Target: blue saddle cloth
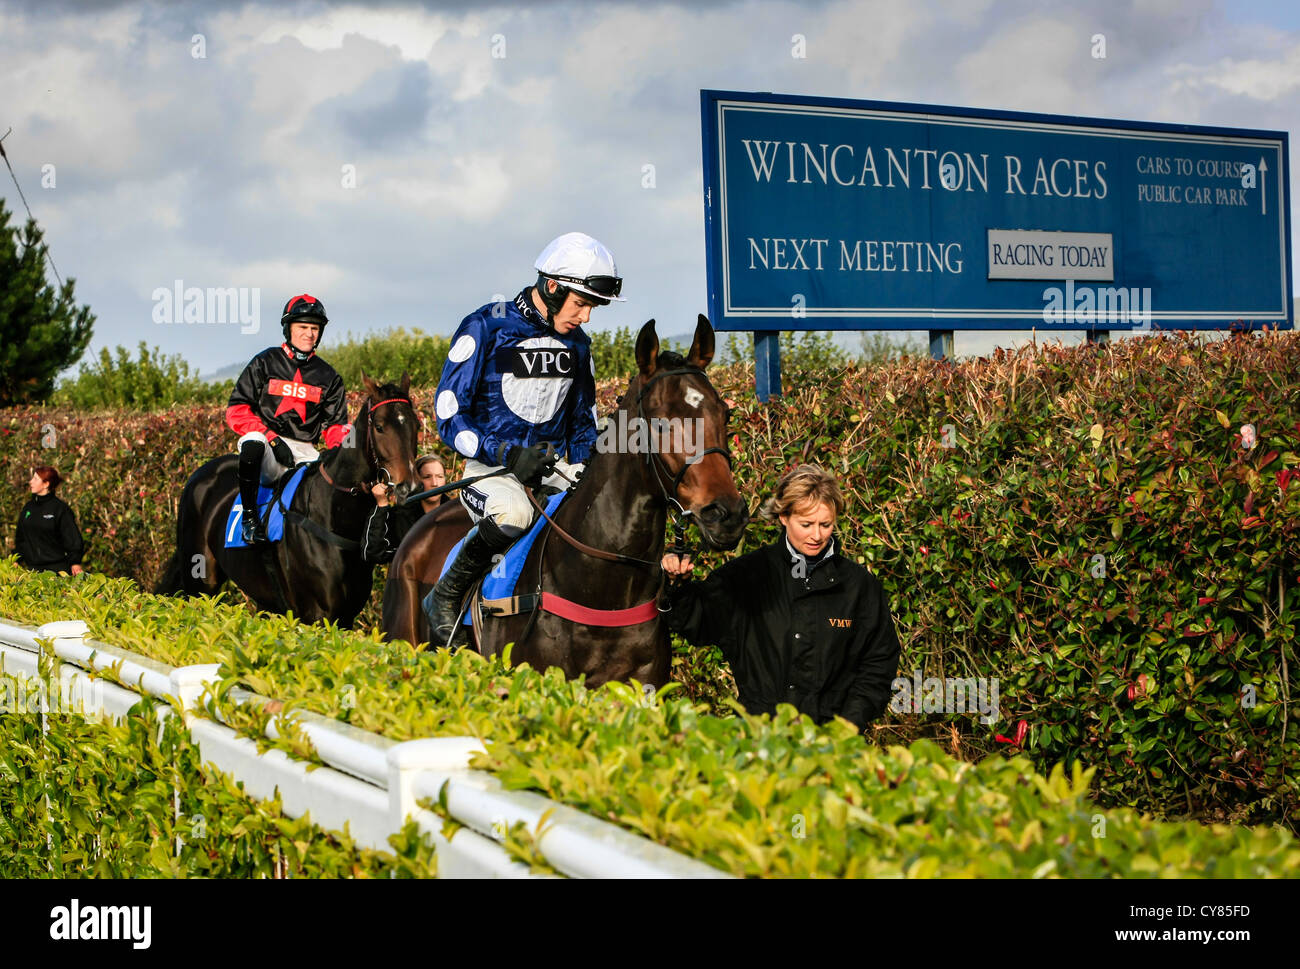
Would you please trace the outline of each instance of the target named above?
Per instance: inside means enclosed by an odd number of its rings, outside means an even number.
[[[492,567],[484,578],[481,588],[481,596],[486,599],[506,598],[512,595],[530,550],[546,521],[542,516],[538,515],[528,530],[504,553],[504,557]],[[569,492],[563,491],[551,496],[546,505],[546,513],[552,517]],[[447,553],[440,576],[445,573],[463,545],[464,538]],[[467,608],[464,620],[464,625],[472,625],[472,618]]]
[[[301,465],[292,472],[284,485],[279,501],[274,501],[275,487],[260,486],[258,496],[258,514],[266,523],[268,537],[271,542],[281,541],[284,534],[284,524],[283,509],[288,509],[309,465]],[[244,511],[241,498],[237,495],[228,516],[225,534],[225,548],[247,547],[242,538],[242,519]]]

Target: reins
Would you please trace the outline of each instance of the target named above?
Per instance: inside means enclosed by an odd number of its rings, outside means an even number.
[[[607,561],[629,564],[641,565],[657,569],[658,563],[623,554],[595,548],[584,543],[572,536],[554,521],[546,511],[544,505],[538,501],[531,490],[526,488],[526,493],[533,506],[561,538],[578,551],[592,557]]]
[[[307,515],[285,508],[281,503],[281,510],[286,520],[306,530],[320,540],[348,552],[358,551],[361,547],[360,542],[336,534]],[[374,410],[386,404],[406,403],[414,409],[413,402],[408,398],[399,397],[385,399],[373,404],[367,398],[366,421],[366,445],[363,453],[368,468],[377,470],[376,482],[386,477],[391,480],[391,476],[386,468],[376,466],[373,423],[371,416]],[[323,480],[336,490],[345,494],[368,495],[368,489],[365,481],[350,487],[345,487],[337,483],[330,475],[323,460],[318,460],[315,466]]]
[[[490,609],[490,615],[503,616],[525,611],[531,615],[516,644],[524,643],[533,631],[539,614],[544,611],[571,622],[598,627],[626,627],[652,621],[668,610],[663,605],[666,582],[660,563],[625,554],[593,547],[575,538],[554,520],[531,490],[525,486],[525,492],[530,502],[549,527],[543,529],[537,559],[537,584],[535,592],[494,600],[482,599],[481,583],[466,602],[467,609],[475,600],[475,630],[481,643],[479,609]],[[545,556],[551,531],[580,553],[599,560],[646,567],[657,570],[659,580],[654,596],[648,601],[624,609],[594,609],[543,589]],[[726,448],[712,447],[684,460],[682,468],[674,475],[664,464],[655,447],[647,447],[647,462],[667,508],[673,515],[672,526],[675,539],[670,549],[678,554],[688,554],[685,535],[691,513],[680,504],[677,493],[687,470],[711,453],[721,454],[731,467],[732,458]],[[645,424],[644,397],[650,384],[661,377],[704,373],[697,367],[681,367],[655,373],[638,388],[637,418]],[[500,470],[444,486],[429,493],[408,497],[409,501],[504,472]],[[669,486],[665,486],[664,477],[669,478]]]
[[[714,447],[708,448],[693,456],[685,459],[682,467],[674,476],[659,457],[657,448],[647,447],[646,452],[647,465],[651,467],[653,475],[670,510],[674,506],[682,517],[690,516],[690,512],[683,508],[677,498],[677,492],[687,470],[709,454],[716,453],[724,456],[730,470],[733,462],[730,453],[726,448]],[[703,376],[703,371],[690,366],[656,372],[638,388],[637,401],[637,416],[644,426],[650,426],[645,417],[643,401],[650,385],[662,377],[678,375],[697,374]],[[664,485],[661,474],[670,476],[671,491]],[[721,403],[721,396],[709,385]]]

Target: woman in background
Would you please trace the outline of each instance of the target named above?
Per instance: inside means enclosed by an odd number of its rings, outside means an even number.
[[[420,516],[451,500],[450,493],[422,500],[418,509],[395,506],[393,502],[390,487],[378,482],[371,490],[377,504],[368,520],[362,543],[362,556],[365,561],[383,564],[391,561],[406,534]],[[430,490],[446,483],[446,472],[442,461],[435,454],[421,456],[414,465],[423,490]]]
[[[15,548],[20,564],[30,569],[41,571],[66,572],[77,575],[83,571],[81,561],[84,551],[84,544],[73,511],[54,493],[63,479],[53,467],[41,466],[34,469],[29,485],[33,497],[22,509],[17,523]]]
[[[441,459],[437,455],[430,454],[420,457],[415,464],[415,472],[420,479],[424,491],[439,487],[446,483],[446,469]],[[421,502],[422,509],[426,512],[432,511],[437,507],[452,500],[452,496],[449,492],[438,496],[426,499]]]

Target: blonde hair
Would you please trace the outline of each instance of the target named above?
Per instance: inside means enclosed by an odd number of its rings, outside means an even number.
[[[834,477],[819,466],[808,464],[800,464],[786,473],[778,483],[775,494],[764,502],[760,509],[760,515],[768,520],[775,520],[781,515],[788,515],[797,508],[810,502],[814,504],[823,503],[832,508],[838,518],[843,512],[846,504]]]

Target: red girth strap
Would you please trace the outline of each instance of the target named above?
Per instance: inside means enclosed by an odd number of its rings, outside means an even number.
[[[620,610],[603,610],[590,608],[566,599],[550,592],[543,591],[541,606],[543,610],[574,622],[590,626],[615,627],[635,625],[650,621],[658,615],[657,600],[653,599],[640,605]]]

